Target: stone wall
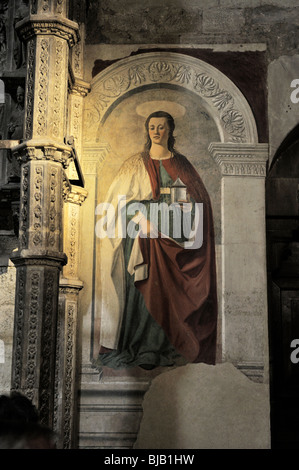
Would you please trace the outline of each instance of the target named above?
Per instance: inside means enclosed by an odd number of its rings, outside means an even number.
[[[91,44],[207,44],[267,43],[270,58],[274,58],[282,54],[296,54],[296,38],[298,34],[298,19],[299,8],[297,0],[288,0],[284,2],[280,0],[185,0],[167,0],[162,3],[158,0],[154,0],[149,3],[140,2],[135,0],[90,0],[88,14],[86,43]]]
[[[180,0],[160,2],[155,0],[148,5],[134,0],[128,2],[113,0],[90,0],[88,8],[86,30],[87,60],[97,58],[93,51],[97,50],[101,56],[101,61],[95,62],[92,72],[90,66],[85,67],[86,80],[91,80],[91,74],[97,73],[102,68],[121,58],[143,52],[154,45],[166,48],[172,47],[189,48],[188,54],[193,54],[197,48],[197,56],[221,68],[225,66],[216,56],[226,53],[226,67],[238,83],[237,75],[254,82],[259,98],[246,96],[254,110],[259,121],[262,110],[268,107],[269,122],[263,123],[267,130],[260,130],[260,142],[270,142],[270,162],[286,134],[297,124],[297,107],[290,101],[291,81],[298,76],[298,57],[297,52],[299,28],[299,8],[297,0],[252,0],[248,1],[238,0],[190,0],[184,1]],[[246,52],[255,54],[255,62],[250,68],[244,66],[245,53],[242,59],[238,58],[238,52]],[[263,95],[265,89],[268,89],[268,98]],[[262,74],[265,78],[265,87],[262,81]],[[258,53],[262,59],[257,61]],[[239,81],[238,86],[243,86]]]
[[[10,390],[11,372],[11,365],[13,338],[13,321],[14,317],[15,289],[16,271],[11,261],[8,260],[10,252],[15,249],[17,242],[16,236],[12,233],[2,231],[2,235],[0,232],[0,393],[6,393]]]

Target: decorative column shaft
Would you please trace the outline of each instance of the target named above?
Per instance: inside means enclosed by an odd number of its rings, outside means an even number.
[[[222,232],[221,251],[221,274],[222,286],[219,306],[222,311],[221,325],[222,329],[222,360],[232,362],[254,380],[266,380],[267,374],[265,368],[267,364],[268,339],[267,328],[267,296],[265,218],[265,185],[266,167],[268,156],[268,144],[211,143],[209,150],[220,167],[222,175],[221,200],[221,228]]]
[[[53,394],[55,355],[56,327],[59,275],[61,268],[66,262],[66,257],[62,250],[62,198],[64,182],[63,169],[60,163],[54,161],[50,162],[42,160],[29,160],[22,165],[19,237],[19,250],[13,254],[11,258],[17,269],[13,367],[12,365],[12,389],[20,391],[33,400],[39,410],[42,421],[46,424],[51,425],[53,412]]]
[[[12,151],[21,164],[21,187],[19,241],[19,249],[11,256],[17,270],[15,314],[14,349],[11,389],[20,391],[32,399],[39,410],[42,422],[50,427],[54,426],[54,394],[59,281],[62,266],[66,264],[67,258],[63,250],[63,193],[70,189],[65,171],[71,159],[72,149],[64,144],[67,116],[68,64],[69,49],[78,39],[78,29],[76,24],[65,18],[67,1],[32,1],[29,16],[17,24],[18,33],[27,44],[27,72],[25,106],[24,141]]]
[[[19,34],[27,41],[27,63],[28,68],[27,75],[25,125],[25,139],[41,139],[45,137],[62,143],[66,135],[67,109],[68,65],[69,49],[78,41],[77,24],[65,18],[56,16],[52,18],[47,15],[32,15],[18,23]]]

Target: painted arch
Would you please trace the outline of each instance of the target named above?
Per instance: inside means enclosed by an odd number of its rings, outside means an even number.
[[[91,92],[85,102],[84,138],[85,144],[92,141],[97,134],[97,130],[104,122],[114,108],[124,99],[131,94],[140,92],[148,87],[175,88],[190,92],[201,98],[203,104],[209,112],[217,127],[221,142],[226,143],[232,142],[239,143],[258,143],[257,131],[254,116],[247,101],[237,86],[225,75],[214,67],[201,60],[178,53],[155,52],[141,54],[118,61],[95,76],[91,83]]]

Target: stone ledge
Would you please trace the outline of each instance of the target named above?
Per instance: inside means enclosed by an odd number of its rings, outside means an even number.
[[[13,252],[10,257],[10,259],[14,264],[16,266],[26,266],[30,265],[39,266],[44,267],[42,266],[60,267],[67,263],[67,256],[62,252],[53,252],[49,250],[37,250],[21,249],[23,250]]]
[[[104,431],[99,433],[88,432],[90,433],[85,432],[79,433],[79,449],[116,449],[114,448],[123,449],[131,449],[133,446],[136,439],[137,433],[120,433],[108,432]]]
[[[80,423],[79,434],[79,448],[95,448],[99,449],[116,448],[132,448],[136,439],[142,416],[142,403],[144,395],[149,386],[149,382],[141,380],[127,381],[129,380],[114,379],[103,382],[91,383],[82,383],[80,391],[79,416]]]

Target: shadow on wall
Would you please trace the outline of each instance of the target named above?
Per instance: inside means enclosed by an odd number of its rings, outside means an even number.
[[[269,323],[271,414],[272,448],[281,448],[286,449],[297,448],[299,436],[298,427],[298,414],[299,368],[297,363],[291,360],[291,342],[299,337],[299,289],[298,266],[299,240],[299,162],[298,158],[299,146],[299,123],[288,134],[283,141],[274,157],[266,182],[267,212],[267,252]]]

